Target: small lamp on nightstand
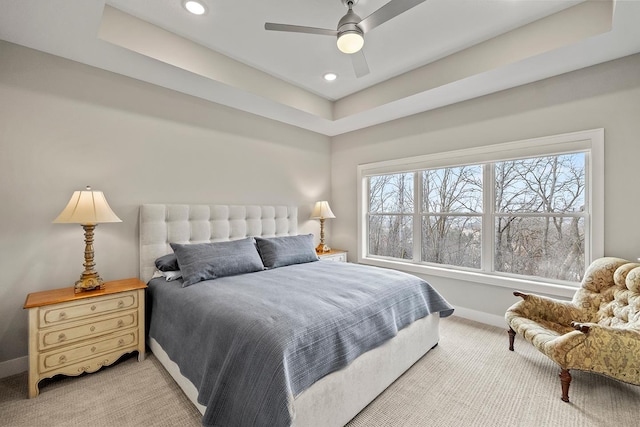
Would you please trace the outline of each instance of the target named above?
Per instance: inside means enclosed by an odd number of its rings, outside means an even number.
[[[96,225],[100,223],[118,222],[122,222],[111,209],[101,191],[93,191],[88,185],[85,191],[75,191],[66,207],[53,222],[56,223],[77,223],[83,226],[85,233],[85,260],[84,265],[85,269],[80,278],[75,284],[74,293],[79,293],[85,291],[96,289],[104,289],[103,281],[95,269],[93,243],[94,230]]]
[[[319,253],[329,252],[330,248],[325,244],[324,239],[324,220],[327,219],[336,218],[331,209],[327,201],[318,201],[315,205],[310,217],[310,219],[320,219],[320,244],[316,248],[316,252]]]

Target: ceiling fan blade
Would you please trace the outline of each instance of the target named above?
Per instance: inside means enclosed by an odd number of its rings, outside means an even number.
[[[353,54],[349,54],[351,55],[353,67],[357,78],[359,78],[369,74],[370,71],[364,54],[363,49]]]
[[[334,36],[337,36],[338,32],[335,30],[303,26],[283,24],[271,23],[265,23],[265,30],[278,31],[292,32],[314,34]]]
[[[362,20],[358,25],[363,31],[365,33],[399,15],[425,1],[427,0],[392,0]]]

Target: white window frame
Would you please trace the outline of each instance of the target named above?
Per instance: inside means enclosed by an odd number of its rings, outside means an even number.
[[[585,248],[585,260],[586,264],[604,255],[604,129],[601,128],[544,137],[517,141],[415,157],[363,164],[357,167],[358,233],[358,263],[396,269],[408,272],[448,278],[516,289],[531,292],[540,292],[569,297],[573,295],[578,283],[558,281],[548,279],[520,278],[488,271],[486,252],[493,250],[492,243],[483,243],[483,271],[469,270],[452,266],[426,265],[417,261],[381,257],[368,255],[367,215],[368,207],[368,176],[418,171],[423,169],[452,167],[470,164],[481,164],[528,157],[542,157],[578,151],[586,151],[586,163],[585,178],[587,185],[586,201],[589,209],[588,220],[584,227],[589,230],[588,243]],[[492,195],[485,192],[483,202],[486,210],[492,203]],[[493,237],[487,235],[488,227],[483,226],[483,242],[493,242]],[[419,233],[419,227],[414,227],[414,234]],[[420,242],[414,237],[414,247]]]

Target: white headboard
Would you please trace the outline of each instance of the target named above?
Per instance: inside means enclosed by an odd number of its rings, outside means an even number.
[[[150,280],[155,270],[155,259],[172,252],[170,243],[201,243],[234,240],[254,236],[272,237],[274,236],[297,235],[297,207],[285,206],[246,206],[212,205],[156,204],[144,204],[140,209],[140,279],[146,283]]]

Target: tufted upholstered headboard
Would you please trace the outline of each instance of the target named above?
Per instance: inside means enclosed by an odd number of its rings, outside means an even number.
[[[169,243],[201,243],[234,240],[252,236],[274,237],[273,236],[297,235],[297,207],[285,206],[247,206],[213,205],[157,204],[144,204],[140,209],[140,279],[146,283],[150,280],[155,270],[155,259],[172,251]]]

